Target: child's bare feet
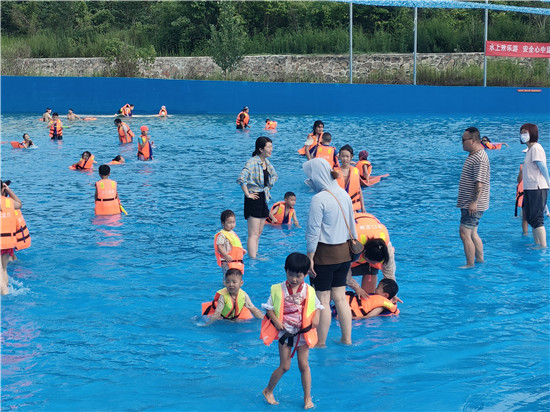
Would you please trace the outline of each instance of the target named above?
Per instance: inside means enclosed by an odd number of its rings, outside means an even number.
[[[276,405],[279,404],[275,399],[272,391],[268,390],[268,388],[265,388],[262,392],[267,402],[272,405]]]
[[[304,409],[310,409],[314,407],[314,403],[313,403],[311,398],[308,398],[304,400]]]

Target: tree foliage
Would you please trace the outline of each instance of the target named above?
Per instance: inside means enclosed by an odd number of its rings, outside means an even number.
[[[137,48],[118,39],[113,39],[106,44],[105,51],[105,59],[111,64],[110,71],[107,75],[117,77],[137,77],[141,74],[140,66],[154,63],[155,59],[155,51],[153,47],[145,48]]]
[[[159,56],[192,56],[209,54],[212,34],[211,26],[217,24],[226,3],[231,3],[246,35],[243,54],[294,53],[347,53],[348,42],[341,40],[348,29],[349,7],[347,3],[324,1],[79,1],[2,1],[1,23],[3,51],[5,44],[31,51],[31,57],[80,57],[103,56],[110,40],[119,39],[136,48],[154,48]],[[484,11],[465,9],[437,9],[421,8],[418,13],[418,52],[478,52],[483,50]],[[411,8],[370,6],[355,4],[353,8],[354,36],[354,51],[359,52],[412,52],[413,13]],[[493,40],[550,42],[550,19],[546,16],[496,11],[489,11],[489,38]],[[505,1],[496,3],[550,8],[550,3],[531,1]]]
[[[246,34],[244,28],[244,23],[242,17],[238,15],[232,2],[222,2],[219,16],[217,26],[211,25],[211,37],[210,41],[211,55],[213,60],[222,70],[226,79],[228,78],[228,74],[234,70],[244,58],[244,45]]]

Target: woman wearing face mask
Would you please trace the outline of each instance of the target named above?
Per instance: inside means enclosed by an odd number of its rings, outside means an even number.
[[[544,212],[546,207],[548,191],[550,184],[545,152],[542,146],[538,142],[538,127],[534,124],[527,123],[520,127],[520,137],[521,143],[527,145],[527,150],[523,166],[518,176],[518,181],[523,181],[524,196],[523,205],[523,211],[525,219],[533,229],[533,236],[536,244],[541,248],[547,248],[546,235],[544,224]]]
[[[346,191],[339,186],[336,180],[338,173],[333,170],[325,159],[315,158],[304,163],[303,169],[308,178],[305,183],[317,192],[312,198],[310,205],[308,221],[306,231],[306,244],[307,254],[312,262],[310,273],[310,280],[316,291],[317,296],[325,308],[329,308],[331,299],[335,304],[341,329],[341,343],[351,345],[351,313],[347,298],[345,294],[347,275],[351,261],[350,250],[347,242],[351,235],[357,238],[352,201]],[[317,347],[324,347],[331,322],[331,311],[327,309],[321,311],[319,325],[317,329],[318,335]]]

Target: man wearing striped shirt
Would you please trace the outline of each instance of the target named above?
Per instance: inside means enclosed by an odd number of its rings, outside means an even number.
[[[461,177],[459,183],[459,188],[457,206],[461,211],[461,217],[459,233],[464,246],[464,250],[466,257],[466,264],[460,268],[467,268],[474,267],[475,262],[484,263],[483,246],[482,241],[478,234],[478,229],[479,221],[484,211],[489,208],[490,181],[490,165],[488,157],[481,143],[480,133],[478,129],[474,127],[469,127],[464,133],[462,137],[463,150],[468,152],[469,154],[463,166]]]

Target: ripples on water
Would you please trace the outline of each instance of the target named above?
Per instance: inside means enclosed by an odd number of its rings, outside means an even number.
[[[279,361],[276,347],[265,348],[259,339],[259,320],[241,324],[221,322],[210,327],[200,327],[200,302],[210,300],[222,281],[212,249],[221,211],[230,207],[237,214],[237,234],[246,242],[246,223],[242,215],[242,192],[235,182],[259,135],[268,134],[275,141],[272,161],[280,177],[272,193],[277,201],[290,189],[298,195],[297,214],[304,227],[312,194],[303,183],[302,160],[296,153],[317,117],[268,115],[280,123],[276,134],[260,130],[266,116],[252,115],[254,123],[249,134],[233,130],[234,116],[175,116],[168,119],[136,118],[128,120],[134,132],[147,123],[156,146],[154,162],[136,162],[136,145],[119,147],[112,118],[101,118],[94,122],[67,122],[63,143],[50,143],[45,126],[33,116],[9,115],[2,116],[2,141],[19,140],[25,131],[38,146],[37,150],[16,150],[2,144],[2,179],[8,179],[24,203],[24,214],[32,236],[32,248],[18,253],[19,260],[9,266],[12,294],[2,298],[2,403],[5,410],[269,410],[260,393]],[[549,119],[391,116],[324,116],[325,130],[332,132],[335,146],[350,143],[356,152],[367,148],[376,174],[390,173],[390,177],[364,191],[366,208],[387,225],[397,253],[399,296],[404,300],[399,317],[354,322],[352,347],[338,345],[339,330],[333,322],[327,349],[310,351],[314,400],[319,410],[545,410],[549,409],[548,314],[548,252],[527,249],[533,238],[522,237],[519,219],[513,217],[516,175],[523,156],[518,140],[519,126],[528,121],[538,124],[546,151]],[[465,262],[458,233],[459,213],[455,207],[458,179],[466,155],[461,148],[461,131],[473,124],[494,141],[507,141],[511,148],[490,152],[492,175],[491,209],[483,216],[480,233],[485,243],[486,263],[466,272],[456,268]],[[244,288],[257,306],[266,301],[270,285],[283,280],[284,259],[291,251],[305,251],[304,229],[266,227],[259,248],[266,261],[247,261]],[[93,195],[97,172],[83,173],[68,170],[84,150],[90,150],[101,165],[121,153],[128,164],[112,167],[112,178],[118,182],[120,198],[129,215],[105,218],[93,216]],[[296,364],[275,389],[280,411],[301,409],[302,390]]]

